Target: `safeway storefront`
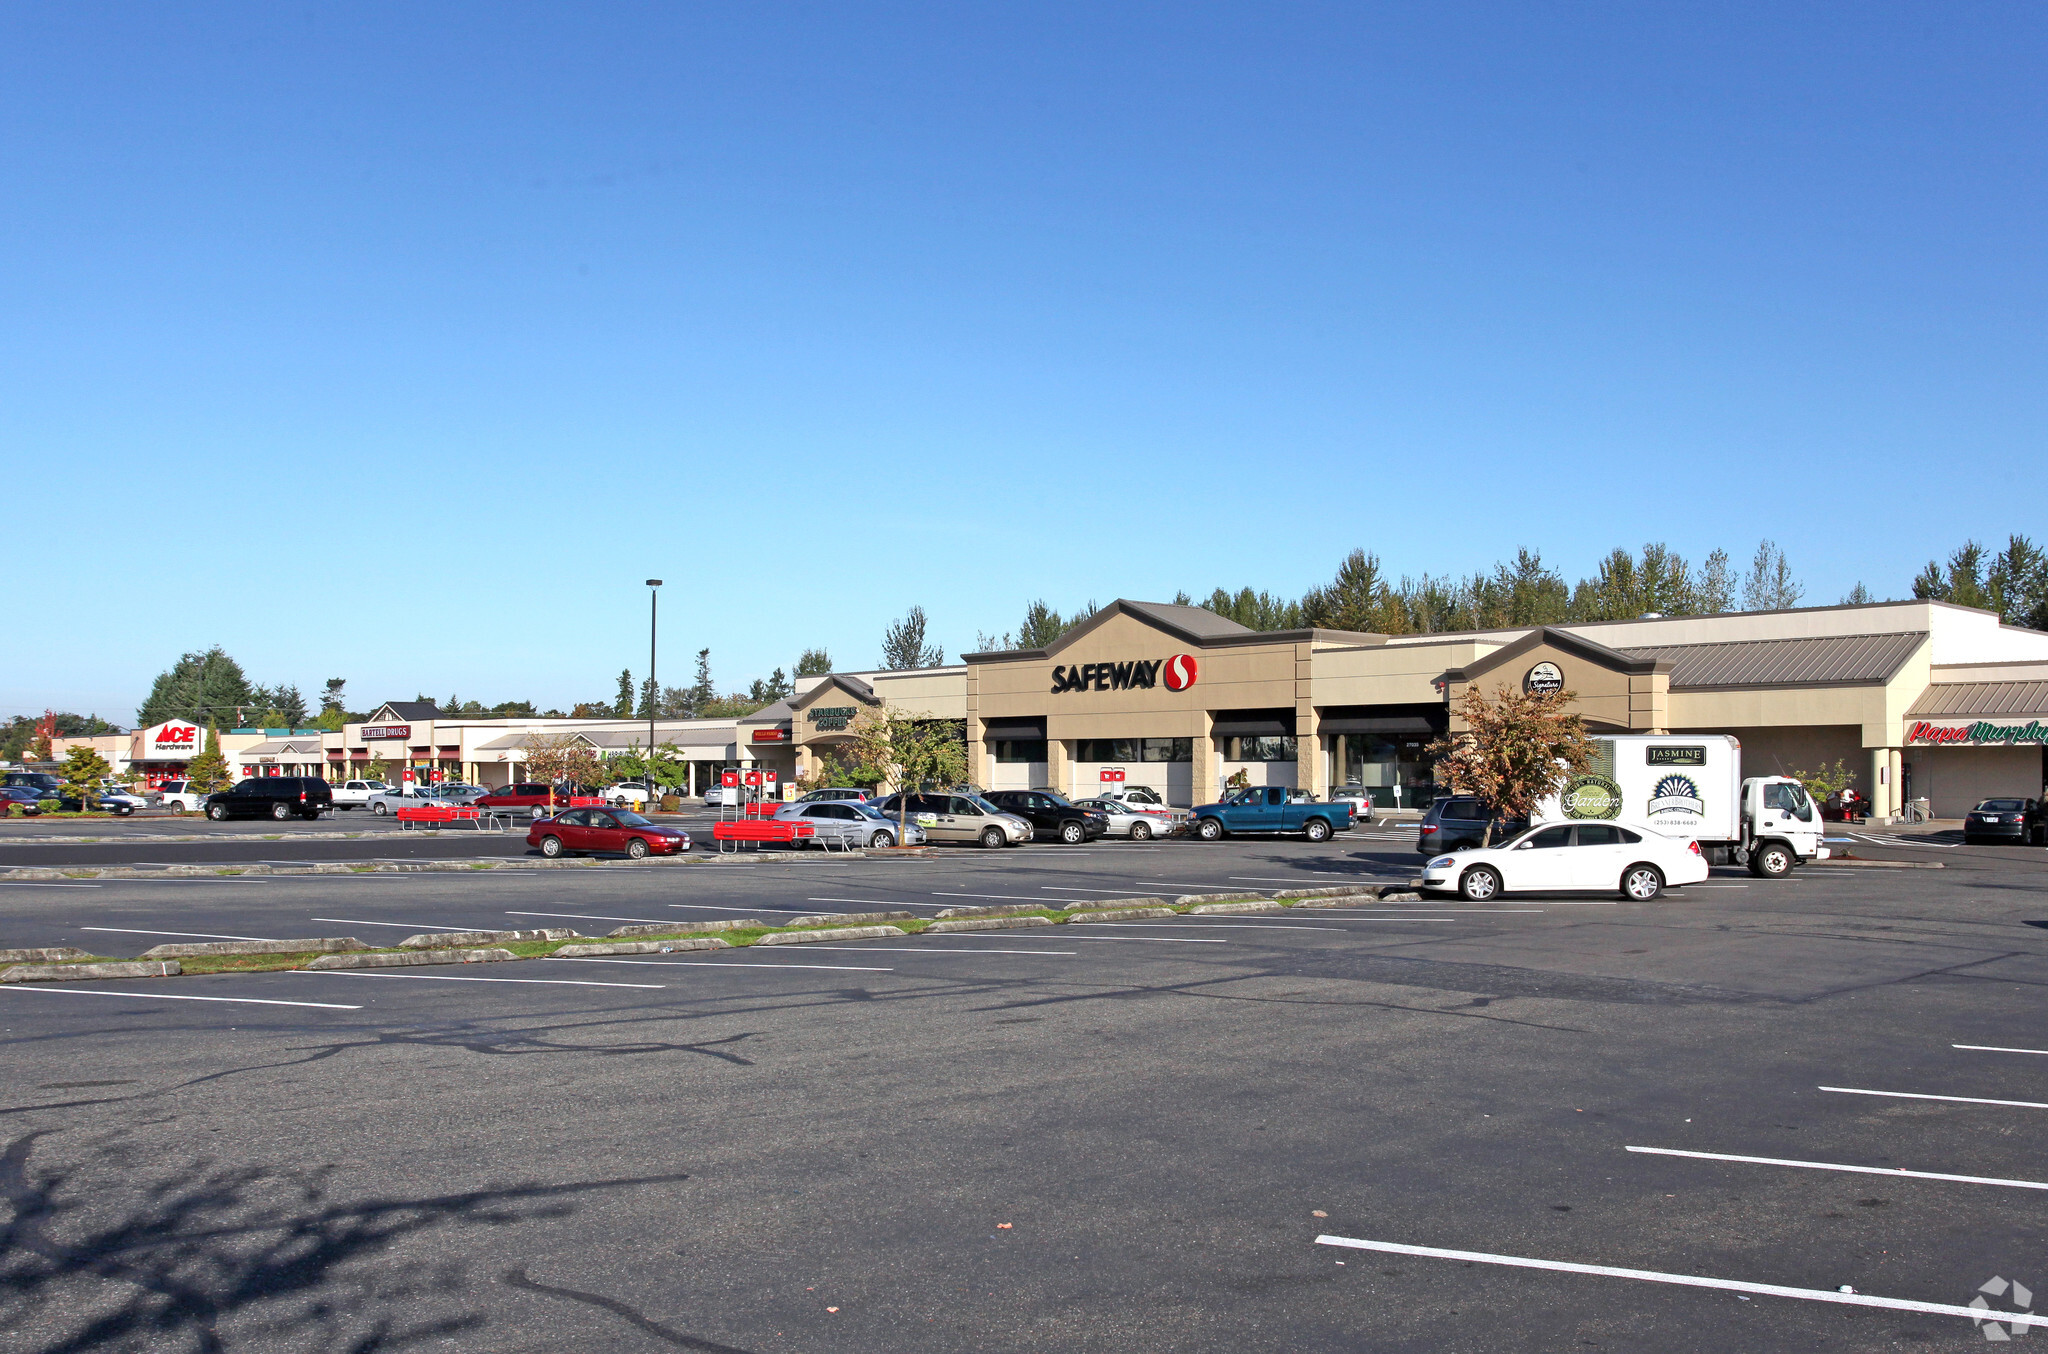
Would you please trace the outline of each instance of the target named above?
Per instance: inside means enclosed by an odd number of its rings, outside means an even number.
[[[1044,649],[968,655],[958,667],[835,679],[742,722],[745,748],[790,747],[798,774],[829,758],[862,704],[884,704],[963,727],[973,781],[991,788],[1052,787],[1073,795],[1095,794],[1106,784],[1147,784],[1178,805],[1213,798],[1229,781],[1295,785],[1322,794],[1354,784],[1383,809],[1418,809],[1431,794],[1430,742],[1459,728],[1456,703],[1465,690],[1567,688],[1594,732],[1726,733],[1740,740],[1747,774],[1796,774],[1842,762],[1880,816],[1895,816],[1909,798],[1929,800],[1936,816],[1956,817],[1982,796],[2041,794],[2044,768],[2040,728],[2048,727],[2048,634],[2000,625],[1994,614],[1929,601],[1414,636],[1327,631],[1253,632],[1199,608],[1118,601]]]

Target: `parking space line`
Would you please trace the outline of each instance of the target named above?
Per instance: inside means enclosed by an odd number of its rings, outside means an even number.
[[[1632,1153],[1854,1173],[2044,1190],[2048,1190],[2048,1183],[2011,1179],[1918,1171],[1904,1168],[1892,1168],[1725,1154],[1628,1145],[1625,1150]]]
[[[0,887],[59,888],[98,888],[104,886],[99,883],[19,881],[0,881]]]
[[[1981,1046],[1958,1044],[1952,1044],[1952,1048],[1970,1051],[1987,1051],[2007,1053],[2041,1055],[2048,1056],[2048,1050],[2041,1050],[1992,1046]]]
[[[934,896],[943,897],[975,898],[1022,901],[1044,904],[1058,900],[1047,900],[1037,896],[1015,895],[1003,895],[980,893],[933,891]]]
[[[273,938],[205,933],[186,933],[136,929],[86,926],[79,928],[84,931],[202,939],[250,941],[265,941]]]
[[[1317,1244],[1386,1253],[1599,1276],[1848,1305],[1957,1316],[1980,1322],[1989,1314],[2004,1322],[2048,1327],[2048,1316],[2004,1311],[1989,1313],[1984,1308],[1881,1297],[1851,1292],[1820,1290],[1636,1269],[1338,1237],[1326,1234],[1316,1238]]]
[[[441,930],[456,931],[467,931],[481,928],[456,926],[444,924],[432,924],[312,917],[308,920],[345,925],[363,925],[391,927],[421,931]]]
[[[333,976],[342,977],[525,984],[530,985],[564,985],[622,987],[644,989],[660,989],[667,985],[595,981],[527,979],[447,975],[382,973],[348,970],[283,970],[307,976]]]
[[[1959,1103],[1966,1103],[2010,1107],[2048,1109],[2048,1103],[1967,1097],[1933,1094],[1897,1092],[1827,1086],[1818,1086],[1819,1091],[1891,1098],[1904,1098]]]
[[[1129,892],[1128,888],[1119,889],[1085,888],[1074,886],[1039,886],[1043,889],[1050,891],[1064,891],[1087,892],[1115,894],[1125,894]]]
[[[0,991],[65,994],[146,999],[200,1001],[348,1010],[361,1010],[362,1006],[317,1002],[309,1002],[269,999],[235,998],[174,994],[157,994],[127,991],[106,991],[95,989],[75,989],[7,984]]]
[[[1069,943],[1084,941],[1109,942],[1118,941],[1145,941],[1161,943],[1226,944],[1231,942],[1222,940],[1179,938],[1121,936],[1104,936],[1088,935],[1069,937]]]
[[[583,957],[562,958],[552,957],[547,962],[588,962],[654,964],[669,967],[741,967],[767,969],[811,969],[832,971],[893,972],[893,968],[883,967],[749,962],[685,960],[654,961]]]
[[[701,904],[667,904],[671,908],[713,910],[718,910],[732,912],[758,913],[763,909],[759,906],[749,907],[739,907]]]
[[[549,912],[521,911],[508,910],[504,915],[561,919],[608,920],[653,924],[670,924],[678,919],[654,919],[634,917],[587,914],[562,914]]]
[[[846,903],[870,906],[907,907],[916,906],[942,907],[946,904],[920,901],[857,899],[838,897],[810,897],[805,901],[819,903]]]
[[[916,947],[893,947],[858,944],[839,945],[824,943],[812,943],[805,946],[807,951],[826,950],[854,950],[872,953],[879,952],[896,952],[926,954],[986,954],[1076,956],[1079,952],[1070,952],[982,948],[948,947],[935,945]]]

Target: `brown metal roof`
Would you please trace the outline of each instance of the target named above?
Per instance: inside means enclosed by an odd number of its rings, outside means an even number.
[[[1921,717],[1954,716],[2039,716],[2048,715],[2048,681],[2002,681],[1931,685],[1907,713]]]
[[[1924,631],[1860,635],[1811,637],[1631,648],[1620,650],[1632,657],[1670,662],[1672,689],[1809,684],[1867,684],[1887,682],[1928,637]]]

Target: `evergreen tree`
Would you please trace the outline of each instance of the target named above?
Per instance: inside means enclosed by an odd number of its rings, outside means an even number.
[[[1859,580],[1850,591],[1842,599],[1842,606],[1870,604],[1874,599],[1864,584]]]
[[[699,650],[696,656],[695,679],[688,693],[688,705],[693,716],[702,717],[702,712],[715,702],[717,695],[713,682],[709,658],[710,649],[706,647]]]
[[[102,782],[112,774],[112,767],[98,751],[89,746],[80,745],[69,751],[60,769],[65,792],[79,799],[82,811],[91,812],[95,807]]]
[[[220,746],[217,724],[210,723],[207,730],[205,747],[188,763],[187,776],[194,789],[202,793],[211,793],[226,789],[232,782],[231,768]]]
[[[629,668],[621,671],[618,680],[618,691],[612,707],[612,713],[619,718],[631,717],[634,712],[634,687]]]
[[[320,699],[320,707],[323,715],[332,712],[346,712],[344,693],[347,679],[339,678],[326,679],[324,690]]]
[[[241,666],[217,645],[209,650],[186,653],[170,669],[158,675],[137,714],[138,726],[148,727],[175,718],[196,722],[238,717],[238,713],[256,704],[255,694]]]
[[[1304,626],[1369,633],[1399,634],[1407,631],[1406,609],[1382,575],[1379,558],[1355,548],[1341,565],[1331,584],[1308,592],[1300,603],[1301,622]]]
[[[638,702],[634,714],[637,719],[652,719],[656,717],[657,687],[655,679],[651,677],[641,683]]]
[[[1743,609],[1747,611],[1781,610],[1796,606],[1805,591],[1793,578],[1784,554],[1772,541],[1765,539],[1759,544],[1743,587]]]
[[[945,662],[943,648],[926,645],[927,618],[921,606],[913,605],[901,620],[893,623],[886,629],[883,641],[881,667],[887,670],[906,670],[941,666]]]
[[[1030,603],[1016,635],[1015,645],[1021,649],[1042,649],[1063,635],[1068,627],[1057,612],[1050,609],[1041,598]]]
[[[1994,558],[1989,570],[1986,589],[1991,604],[2005,623],[2048,631],[2048,556],[2025,536],[2013,535],[2009,539],[2007,547]]]
[[[832,672],[832,662],[828,652],[821,648],[810,648],[802,651],[797,662],[795,672],[798,677],[826,674]]]

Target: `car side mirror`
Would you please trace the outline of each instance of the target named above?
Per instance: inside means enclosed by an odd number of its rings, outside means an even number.
[[[1514,849],[1519,850],[1524,850],[1531,849],[1533,843],[1526,841],[1517,845]]]

